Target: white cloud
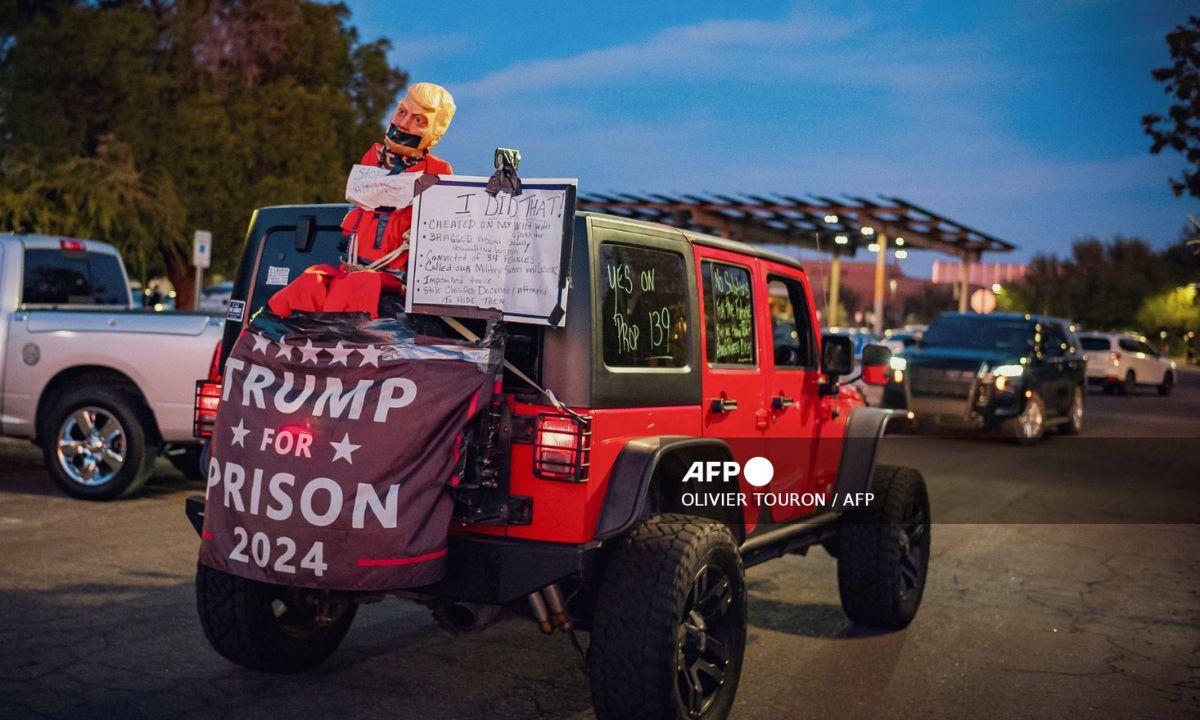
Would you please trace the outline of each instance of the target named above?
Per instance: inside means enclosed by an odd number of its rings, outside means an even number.
[[[410,66],[418,62],[433,58],[438,58],[462,53],[471,47],[471,38],[463,33],[444,33],[397,40],[392,41],[391,59],[402,66]]]
[[[696,24],[667,28],[644,41],[595,50],[568,57],[522,62],[458,86],[458,91],[466,96],[492,97],[549,90],[556,88],[628,82],[630,78],[691,79],[704,75],[751,77],[759,68],[745,62],[747,55],[764,60],[774,53],[808,45],[830,44],[853,36],[869,24],[869,17],[847,19],[794,13],[781,21],[741,20],[711,20]]]

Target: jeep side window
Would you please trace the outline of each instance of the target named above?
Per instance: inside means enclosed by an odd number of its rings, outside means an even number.
[[[816,368],[815,347],[809,313],[802,285],[795,279],[771,275],[768,280],[768,291],[776,367]]]
[[[674,252],[607,243],[602,243],[599,249],[598,296],[601,313],[601,339],[605,364],[610,367],[647,368],[681,368],[688,364],[688,286],[684,256]]]
[[[750,270],[746,267],[713,261],[702,261],[702,275],[706,333],[706,359],[710,365],[756,366],[754,323]]]

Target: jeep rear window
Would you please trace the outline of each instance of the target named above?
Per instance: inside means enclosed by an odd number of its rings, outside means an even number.
[[[22,300],[26,304],[63,305],[67,304],[128,306],[129,293],[117,256],[105,253],[68,253],[55,249],[27,249],[25,253]]]
[[[684,367],[688,361],[687,293],[688,288],[684,258],[679,253],[607,243],[599,247],[599,302],[602,316],[601,339],[605,364],[610,367],[671,368]]]
[[[704,260],[702,267],[706,336],[706,359],[710,364],[752,366],[756,365],[755,352],[754,321],[750,271],[746,267]]]

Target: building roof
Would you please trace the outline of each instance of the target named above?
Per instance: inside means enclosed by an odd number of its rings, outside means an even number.
[[[977,261],[983,252],[1007,252],[1016,248],[1012,244],[897,197],[882,197],[877,201],[856,197],[839,199],[822,196],[798,197],[783,195],[766,196],[747,194],[736,197],[718,194],[698,195],[684,194],[676,196],[651,193],[636,195],[627,193],[583,194],[578,201],[579,209],[609,213],[625,217],[647,220],[755,244],[774,244],[800,246],[853,256],[857,250],[875,242],[878,235],[886,235],[890,244],[933,250]]]

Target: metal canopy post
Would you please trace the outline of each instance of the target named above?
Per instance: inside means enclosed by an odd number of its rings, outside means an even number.
[[[839,326],[839,316],[841,261],[841,253],[835,247],[830,265],[829,292],[829,302],[828,317],[825,324],[830,327]]]
[[[876,238],[878,249],[876,256],[874,291],[873,332],[877,335],[882,335],[883,329],[884,295],[884,286],[887,252],[887,236],[882,233],[877,233]]]
[[[970,261],[970,254],[964,254],[961,259],[959,278],[959,312],[965,312],[968,308],[969,277]]]

